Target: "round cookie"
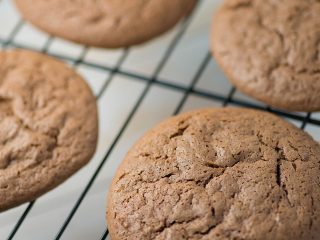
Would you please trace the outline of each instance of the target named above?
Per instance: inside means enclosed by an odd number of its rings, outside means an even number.
[[[269,113],[245,109],[231,109],[205,109],[187,113],[168,119],[144,135],[129,152],[118,169],[111,186],[108,200],[107,221],[112,239],[166,240],[189,239],[197,240],[222,239],[320,239],[320,146],[308,134],[279,118]]]
[[[213,55],[228,77],[240,90],[249,95],[272,106],[297,111],[320,111],[320,2],[316,0],[287,0],[279,1],[267,0],[263,1],[245,0],[225,0],[223,5],[215,15],[212,28],[211,43]]]
[[[35,199],[64,181],[90,160],[96,148],[98,123],[96,101],[91,91],[83,79],[63,63],[41,54],[23,50],[0,51],[0,211],[4,210]]]
[[[83,44],[111,48],[126,47],[144,42],[160,35],[170,29],[183,17],[190,13],[197,0],[100,0],[96,1],[84,0],[15,0],[16,4],[18,8],[26,19],[43,30],[53,35],[61,37]]]

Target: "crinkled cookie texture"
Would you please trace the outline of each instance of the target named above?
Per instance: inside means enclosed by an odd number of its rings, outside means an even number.
[[[61,183],[89,161],[95,151],[97,139],[97,110],[94,96],[84,80],[64,64],[47,56],[23,50],[0,51],[0,212],[36,198]]]
[[[109,194],[107,216],[107,220],[112,240],[152,240],[178,240],[261,239],[300,239],[320,239],[320,146],[310,136],[299,129],[275,116],[268,113],[245,109],[207,109],[186,113],[169,119],[148,132],[129,152],[114,177]]]
[[[212,49],[215,58],[231,81],[241,90],[245,93],[274,107],[300,111],[320,111],[320,105],[320,0],[226,0],[214,18],[211,37]]]
[[[32,23],[48,33],[68,39],[83,44],[110,48],[125,47],[142,43],[162,34],[179,22],[179,20],[191,12],[197,0],[94,0],[15,0],[17,7],[25,18]]]

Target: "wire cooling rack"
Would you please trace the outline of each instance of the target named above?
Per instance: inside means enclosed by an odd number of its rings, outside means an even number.
[[[314,113],[287,112],[271,108],[240,93],[229,83],[212,58],[209,49],[209,31],[212,14],[221,1],[209,0],[200,1],[194,12],[174,29],[163,36],[146,44],[128,49],[112,50],[89,48],[46,35],[30,25],[22,19],[10,0],[0,0],[0,48],[23,48],[45,53],[58,58],[70,64],[85,77],[96,96],[98,102],[100,127],[97,151],[90,163],[62,185],[34,201],[0,214],[0,239],[19,239],[23,240],[48,239],[109,239],[105,223],[105,204],[107,190],[115,170],[132,144],[148,129],[165,118],[183,111],[208,106],[220,107],[224,106],[247,107],[269,111],[285,118],[306,131],[316,139],[320,140],[320,114]]]

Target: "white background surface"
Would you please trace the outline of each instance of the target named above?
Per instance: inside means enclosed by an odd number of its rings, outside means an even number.
[[[159,84],[152,84],[149,90],[147,81],[117,73],[113,75],[104,69],[81,64],[76,66],[76,70],[85,77],[96,95],[105,89],[98,100],[100,125],[99,140],[97,151],[91,162],[62,185],[38,199],[20,227],[14,238],[20,240],[54,239],[66,218],[98,166],[110,148],[139,99],[146,93],[108,157],[102,169],[61,238],[62,239],[100,239],[105,230],[105,210],[107,190],[115,170],[132,144],[147,130],[160,121],[173,114],[184,95],[184,91]],[[155,76],[159,64],[163,59],[169,46],[181,30],[182,23],[166,34],[157,39],[140,46],[129,48],[127,55],[123,49],[113,50],[90,48],[86,51],[84,47],[58,38],[51,38],[24,21],[12,40],[14,44],[40,51],[48,45],[48,53],[73,58],[83,57],[83,61],[108,68],[114,68],[119,61],[123,64],[119,66],[120,71],[144,76],[145,78],[156,77],[159,82],[169,83],[188,88],[209,51],[209,30],[212,15],[220,1],[210,0],[204,0],[196,10],[191,22],[173,50],[159,73]],[[204,91],[226,98],[229,94],[232,87],[212,58],[201,75],[195,87],[195,91]],[[4,41],[12,36],[13,31],[21,19],[10,0],[0,0],[0,40]],[[0,214],[0,239],[7,239],[18,220],[29,204],[24,205]],[[182,108],[182,111],[203,107],[213,106],[217,107],[222,106],[223,101],[203,97],[190,92]],[[233,96],[233,100],[238,100],[264,107],[264,105],[236,91]],[[320,127],[307,123],[306,130],[316,138],[320,140]],[[300,127],[302,122],[288,119]],[[320,114],[312,114],[313,118],[319,120]],[[305,117],[305,112],[297,114]]]

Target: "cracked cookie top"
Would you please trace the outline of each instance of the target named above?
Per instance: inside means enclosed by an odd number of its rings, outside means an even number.
[[[0,51],[0,211],[16,206],[26,201],[30,201],[59,184],[90,160],[95,150],[97,138],[97,110],[94,96],[84,80],[71,69],[61,62],[40,54],[24,50]]]
[[[107,221],[112,239],[116,240],[133,239],[179,240],[186,239],[200,240],[221,239],[320,239],[320,146],[308,134],[279,118],[268,113],[253,110],[228,108],[230,109],[205,109],[187,113],[168,119],[144,135],[129,152],[120,166],[114,178],[109,192],[107,216]]]
[[[73,41],[88,45],[113,48],[120,47],[125,47],[141,43],[151,39],[165,32],[174,26],[178,21],[189,13],[193,8],[197,0],[93,0],[15,0],[17,6],[25,18],[32,23],[47,32]]]
[[[211,42],[213,54],[217,61],[231,81],[243,92],[272,106],[297,111],[320,111],[320,1],[316,0],[226,0],[215,16],[212,27]]]

